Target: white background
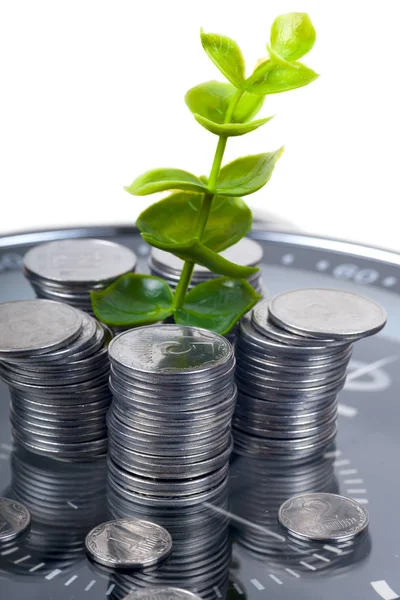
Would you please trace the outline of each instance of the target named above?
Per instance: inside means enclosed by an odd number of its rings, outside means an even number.
[[[78,224],[133,222],[141,209],[156,198],[131,196],[122,189],[144,170],[164,166],[183,168],[199,174],[208,174],[217,138],[200,127],[193,119],[183,100],[186,90],[203,81],[222,78],[200,46],[199,29],[226,34],[240,43],[250,71],[259,57],[264,56],[271,23],[278,14],[295,10],[309,12],[317,30],[317,43],[304,62],[322,75],[316,82],[300,90],[268,97],[260,116],[276,115],[275,119],[256,132],[228,141],[226,161],[243,154],[272,150],[284,144],[285,151],[268,186],[246,200],[254,209],[272,212],[306,230],[400,250],[399,220],[400,56],[399,24],[400,10],[399,0],[364,1],[278,0],[146,0],[0,0],[0,194],[1,208],[0,233]]]

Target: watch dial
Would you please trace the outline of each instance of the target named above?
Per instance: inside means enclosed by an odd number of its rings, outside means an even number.
[[[143,507],[136,513],[134,508],[106,498],[106,461],[80,465],[57,462],[31,454],[12,444],[9,420],[9,397],[7,387],[0,382],[0,496],[12,497],[30,509],[32,520],[30,529],[15,539],[0,546],[0,598],[29,600],[122,599],[133,589],[149,585],[172,585],[197,592],[202,598],[316,600],[393,600],[400,597],[400,534],[398,520],[399,485],[397,471],[400,455],[399,420],[400,371],[400,257],[389,252],[292,233],[254,231],[252,235],[263,247],[262,277],[266,294],[270,297],[287,290],[309,287],[339,288],[364,294],[380,303],[388,313],[387,325],[381,334],[355,343],[345,388],[339,395],[339,431],[335,442],[321,458],[300,467],[232,455],[229,488],[217,497],[211,497],[196,509],[170,507],[166,515],[159,515],[176,534],[177,542],[167,563],[148,571],[116,572],[89,562],[84,549],[85,536],[96,525],[111,518],[130,514],[151,520],[152,512]],[[353,540],[327,544],[293,538],[277,523],[279,506],[292,495],[308,492],[330,492],[353,498],[369,512],[369,530]],[[73,237],[97,237],[119,242],[133,249],[138,257],[138,271],[147,271],[148,249],[135,229],[95,228],[86,230],[17,236],[0,239],[0,301],[33,298],[34,294],[21,269],[23,255],[30,248],[43,241]]]

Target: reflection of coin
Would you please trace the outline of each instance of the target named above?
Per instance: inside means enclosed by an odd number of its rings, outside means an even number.
[[[97,562],[108,567],[135,567],[140,568],[155,565],[168,556],[172,549],[172,539],[169,533],[162,527],[151,522],[135,519],[125,518],[104,523],[91,530],[86,538],[86,549],[91,558]]]
[[[28,510],[21,504],[13,500],[6,498],[0,498],[0,543],[11,541],[17,538],[29,528],[31,519]]]
[[[368,514],[356,501],[338,495],[326,493],[308,493],[294,496],[285,501],[279,509],[278,518],[281,525],[293,536],[302,539],[308,540],[341,542],[352,539],[366,529],[369,521]]]
[[[285,329],[301,335],[331,338],[346,341],[352,341],[378,332],[385,326],[387,316],[383,308],[371,299],[356,294],[334,289],[299,289],[280,294],[271,301],[269,307],[269,313],[272,320]]]
[[[122,600],[201,600],[200,597],[193,593],[179,588],[171,587],[152,587],[150,588],[141,589],[130,593]]]
[[[34,300],[14,301],[0,304],[0,356],[31,356],[35,353],[41,353],[56,349],[77,337],[82,327],[82,319],[80,314],[70,306],[49,300],[40,299]]]

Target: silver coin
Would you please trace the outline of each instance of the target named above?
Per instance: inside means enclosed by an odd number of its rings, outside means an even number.
[[[258,303],[253,309],[251,315],[251,320],[252,324],[261,334],[284,344],[299,346],[306,344],[310,346],[320,344],[320,339],[315,340],[294,334],[289,332],[270,321],[268,308],[269,304],[269,300],[265,300]],[[321,339],[328,347],[344,344],[340,340],[326,339]]]
[[[278,518],[281,525],[293,536],[302,539],[329,542],[340,542],[352,539],[368,527],[369,519],[367,511],[354,500],[338,495],[326,493],[309,493],[295,496],[285,501],[279,509]]]
[[[206,372],[212,369],[216,370],[231,361],[233,353],[231,344],[224,337],[210,331],[192,327],[176,325],[156,325],[154,326],[142,327],[122,333],[112,340],[109,346],[110,359],[125,367],[141,374],[149,373],[158,376],[177,375],[181,378],[187,375]]]
[[[300,289],[284,293],[272,299],[269,305],[269,312],[272,320],[283,328],[298,334],[313,337],[333,338],[339,340],[354,340],[377,333],[384,327],[387,319],[386,313],[382,307],[372,300],[357,294],[335,289]]]
[[[295,360],[326,361],[342,352],[346,349],[346,344],[339,346],[329,347],[322,341],[316,346],[314,339],[310,345],[305,343],[300,346],[295,346],[273,340],[258,332],[249,319],[245,317],[240,321],[240,329],[241,337],[239,341],[244,348],[249,347],[249,349],[259,353],[263,353],[277,357],[283,357]]]
[[[201,600],[200,596],[186,590],[174,587],[150,587],[138,590],[129,593],[123,600]]]
[[[36,299],[30,300],[14,301],[0,304],[0,357],[26,356],[48,352],[67,344],[78,336],[82,327],[82,317],[76,310],[67,305],[53,301]]]
[[[124,246],[109,241],[94,239],[74,239],[57,241],[41,244],[28,251],[24,258],[25,269],[36,276],[52,282],[86,284],[110,281],[128,272],[133,271],[136,265],[136,256],[131,250]]]
[[[85,540],[86,550],[93,560],[107,567],[141,568],[157,564],[166,558],[172,550],[172,539],[169,533],[163,527],[144,520],[126,518],[102,523],[90,531]]]
[[[4,498],[0,498],[0,543],[8,542],[14,540],[27,531],[30,526],[31,519],[29,511],[21,504],[12,499]]]

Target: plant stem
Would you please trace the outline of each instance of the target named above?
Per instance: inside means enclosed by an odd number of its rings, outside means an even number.
[[[180,277],[174,296],[174,308],[178,309],[183,305],[187,290],[189,286],[193,271],[195,262],[185,261]]]
[[[193,273],[194,263],[190,261],[185,261],[177,287],[174,296],[174,308],[178,309],[182,307],[191,278]],[[227,136],[220,136],[218,141],[208,182],[208,189],[214,190],[216,186],[227,142]],[[194,236],[201,240],[210,214],[215,193],[210,191],[204,194]],[[244,92],[238,89],[232,98],[227,110],[224,120],[225,123],[230,122],[233,112],[243,93]]]

